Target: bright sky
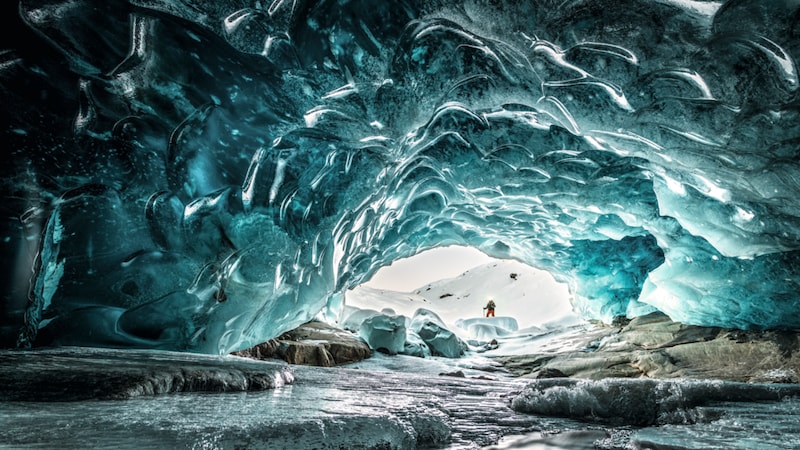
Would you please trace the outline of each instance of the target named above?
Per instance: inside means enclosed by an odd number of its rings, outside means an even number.
[[[379,270],[369,282],[365,283],[367,287],[403,292],[410,292],[431,282],[455,277],[470,269],[489,262],[494,259],[476,249],[467,247],[454,246],[433,249],[405,259],[397,260],[392,264]]]

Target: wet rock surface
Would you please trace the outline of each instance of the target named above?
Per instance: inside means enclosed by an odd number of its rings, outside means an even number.
[[[361,338],[349,332],[331,326],[317,321],[304,324],[276,338],[248,349],[235,352],[232,355],[261,360],[280,359],[291,364],[330,367],[357,362],[370,357],[373,353],[368,344]]]
[[[615,377],[628,378],[671,378],[714,379],[742,382],[773,383],[798,383],[800,379],[800,338],[796,330],[747,331],[712,327],[702,327],[682,324],[671,320],[664,314],[654,313],[614,326],[599,326],[571,337],[571,345],[552,348],[542,348],[538,352],[524,355],[502,356],[494,358],[515,375],[532,378],[566,377],[596,380]]]

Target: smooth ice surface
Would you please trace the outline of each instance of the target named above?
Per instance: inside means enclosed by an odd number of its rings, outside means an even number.
[[[143,395],[123,400],[108,400],[103,391],[91,391],[97,384],[88,382],[83,390],[89,396],[69,398],[16,397],[11,402],[5,395],[0,400],[0,424],[4,431],[0,436],[0,448],[114,448],[137,449],[189,448],[225,449],[242,448],[254,449],[369,448],[403,449],[416,448],[473,448],[495,442],[505,427],[520,432],[535,419],[507,409],[507,398],[498,394],[521,388],[520,381],[498,379],[492,384],[459,378],[401,372],[396,374],[365,370],[292,367],[295,382],[264,391],[216,393],[184,391],[168,395]],[[69,373],[80,372],[82,351],[98,374],[114,375],[111,385],[125,379],[117,375],[133,368],[130,375],[144,384],[159,378],[148,374],[148,365],[115,369],[118,353],[88,349],[76,349],[65,358],[51,358]],[[0,352],[0,376],[3,394],[16,382],[30,382],[31,375],[49,355],[66,353],[62,351],[48,351],[38,359],[27,353]],[[165,352],[152,351],[151,368],[159,373],[162,361],[172,361],[173,365],[200,365],[222,371],[239,366],[273,368],[276,364],[230,357],[184,359]],[[22,363],[9,364],[5,357],[23,357]],[[482,419],[474,420],[484,408],[493,412]],[[81,388],[80,379],[72,380],[76,389]],[[43,386],[48,386],[47,380],[36,380]],[[198,381],[202,381],[203,372],[198,370]]]
[[[339,0],[253,2],[197,0],[135,0],[100,3],[85,0],[4,2],[4,17],[12,18],[0,54],[4,202],[2,335],[5,346],[76,345],[155,348],[220,354],[258,344],[315,317],[338,318],[346,291],[368,280],[381,266],[437,246],[461,245],[543,269],[568,286],[576,313],[606,321],[660,310],[683,323],[744,328],[799,327],[800,211],[797,3],[732,0],[723,3],[662,0],[587,0],[520,2],[405,0],[386,2]]]
[[[275,389],[292,383],[294,379],[291,367],[281,361],[261,361],[231,356],[199,355],[168,351],[104,349],[81,347],[64,347],[56,349],[39,349],[27,351],[0,351],[0,402],[26,401],[47,402],[72,402],[90,400],[120,400],[188,392],[239,392]]]

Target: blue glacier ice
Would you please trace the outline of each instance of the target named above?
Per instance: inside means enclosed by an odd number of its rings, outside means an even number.
[[[451,358],[456,358],[464,355],[468,348],[467,343],[452,331],[448,329],[443,320],[433,311],[423,308],[419,308],[410,319],[409,330],[414,332],[427,346],[433,356],[441,356]]]
[[[439,315],[433,311],[423,308],[417,309],[411,317],[396,313],[392,308],[385,308],[380,311],[347,306],[342,309],[342,316],[338,322],[344,329],[355,333],[367,343],[371,349],[392,355],[401,354],[420,357],[440,356],[448,358],[457,358],[463,356],[469,347],[457,334],[450,330]]]
[[[23,0],[3,3],[7,34],[0,49],[4,197],[3,272],[0,329],[4,347],[75,345],[146,348],[220,354],[258,344],[314,318],[337,318],[344,306],[344,294],[392,262],[439,246],[462,245],[548,271],[569,286],[574,309],[586,318],[610,322],[659,310],[686,324],[756,329],[800,327],[800,127],[798,5],[796,1],[602,0],[507,2],[424,0],[371,1],[367,0],[132,0],[116,2],[81,0]]]
[[[368,317],[362,321],[357,332],[367,343],[373,349],[392,354],[402,353],[405,349],[407,330],[406,325],[407,317],[400,315],[376,314]]]

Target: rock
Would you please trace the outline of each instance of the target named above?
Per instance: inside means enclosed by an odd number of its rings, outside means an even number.
[[[557,369],[551,368],[546,368],[539,371],[536,377],[537,379],[552,378],[565,378],[568,376]]]
[[[568,348],[545,353],[495,358],[507,369],[516,375],[533,378],[555,378],[554,373],[568,377],[597,380],[614,377],[621,377],[716,379],[732,381],[760,383],[797,383],[800,379],[800,334],[795,330],[771,331],[748,331],[687,325],[672,321],[664,314],[655,313],[625,321],[619,321],[619,327],[598,327],[585,333],[583,348],[575,349],[580,345],[572,345]],[[569,344],[578,344],[570,340]]]
[[[278,359],[283,359],[278,356],[281,346],[281,342],[276,339],[272,339],[268,341],[257,345],[248,349],[238,351],[230,353],[236,356],[246,357],[259,360]]]
[[[248,349],[232,352],[233,355],[257,359],[281,359],[291,364],[319,366],[330,367],[360,361],[373,355],[371,349],[364,340],[347,331],[341,330],[321,322],[316,322],[307,323],[276,338]]]
[[[460,370],[452,372],[447,372],[439,373],[439,376],[448,376],[460,378],[466,378],[466,376],[464,372]]]
[[[283,353],[285,360],[291,364],[331,367],[337,365],[336,362],[324,344],[320,343],[290,342]]]

